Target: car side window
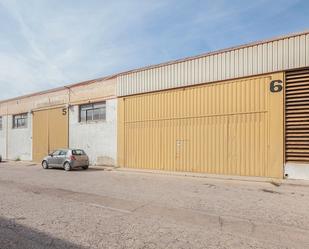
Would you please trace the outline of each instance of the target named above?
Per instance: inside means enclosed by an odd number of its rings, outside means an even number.
[[[65,156],[67,153],[67,151],[60,151],[59,155],[61,156]]]

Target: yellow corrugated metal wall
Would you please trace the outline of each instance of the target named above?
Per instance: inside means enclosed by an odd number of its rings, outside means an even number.
[[[48,146],[49,148],[48,141],[48,111],[36,111],[38,112],[33,112],[33,126],[32,141],[32,145],[33,149],[32,150],[33,156],[33,160],[39,162],[48,152]]]
[[[269,84],[273,80],[283,80],[283,73],[229,81],[192,87],[126,97],[119,99],[118,110],[118,164],[123,167],[147,169],[157,169],[161,170],[198,172],[247,176],[282,177],[284,156],[283,149],[283,91],[274,93],[270,92]]]
[[[33,112],[33,159],[35,161],[40,162],[44,156],[58,148],[64,148],[68,147],[68,112],[66,108],[56,108],[52,109],[37,111]]]

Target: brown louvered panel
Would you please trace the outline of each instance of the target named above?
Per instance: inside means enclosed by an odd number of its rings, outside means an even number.
[[[286,73],[286,89],[285,87],[286,95],[285,107],[286,119],[286,130],[285,134],[286,140],[286,162],[309,163],[309,68],[296,71],[291,71]]]

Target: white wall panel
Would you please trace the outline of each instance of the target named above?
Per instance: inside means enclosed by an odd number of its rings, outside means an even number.
[[[8,116],[2,116],[2,129],[0,129],[0,154],[2,157],[2,159],[4,159],[8,156],[6,154],[7,148],[6,149],[7,144],[7,139],[6,141],[7,136],[6,131],[7,133],[7,120]]]
[[[96,121],[85,123],[79,123],[79,110],[78,106],[73,106],[70,108],[69,123],[70,127],[69,132],[69,146],[73,148],[80,148],[85,150],[88,155],[90,159],[90,163],[94,165],[115,165],[116,159],[117,135],[117,99],[106,100],[106,121]]]
[[[21,128],[13,129],[12,126],[12,119],[13,119],[12,115],[8,115],[8,138],[7,136],[8,142],[8,159],[14,160],[18,159],[23,160],[32,160],[32,116],[29,112],[28,114],[27,127],[25,128]]]

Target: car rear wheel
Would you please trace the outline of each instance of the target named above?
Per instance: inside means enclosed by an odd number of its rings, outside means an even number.
[[[82,169],[87,170],[89,167],[90,166],[83,166]]]
[[[71,166],[67,161],[64,165],[65,172],[66,171],[70,171],[71,170]]]
[[[47,161],[43,161],[42,164],[43,169],[48,169],[49,167]]]

